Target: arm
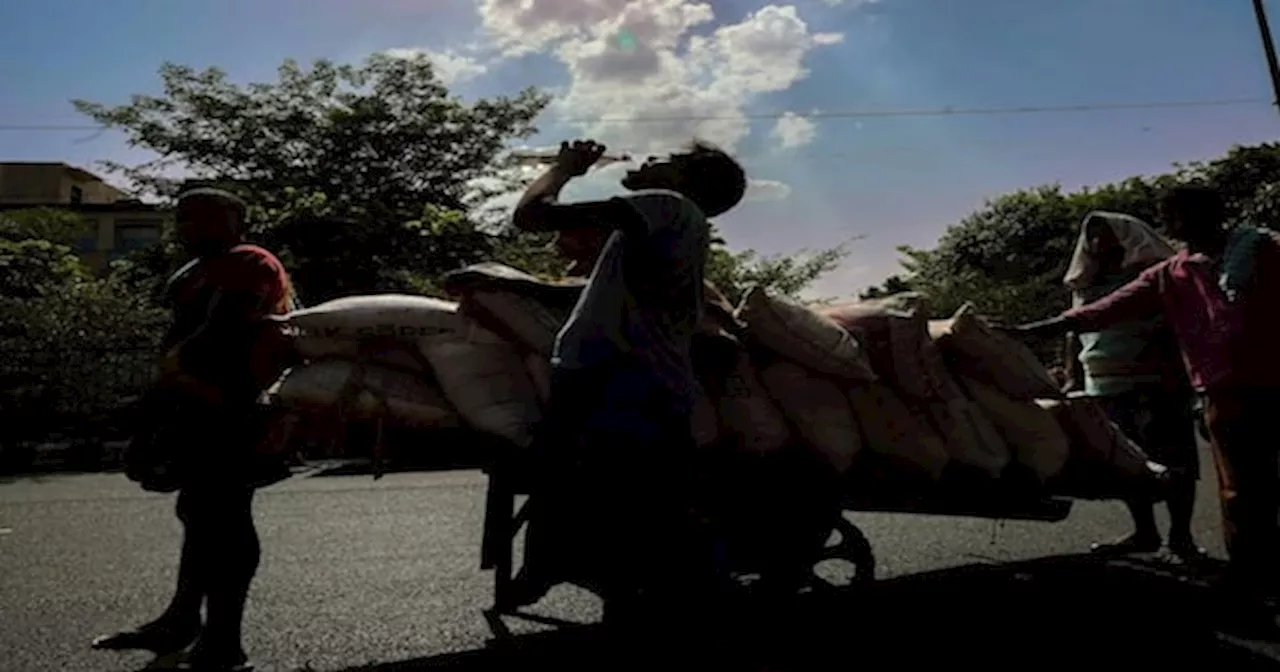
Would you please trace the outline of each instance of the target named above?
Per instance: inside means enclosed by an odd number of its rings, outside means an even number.
[[[1014,331],[1027,336],[1047,338],[1059,337],[1071,332],[1095,332],[1122,322],[1147,318],[1160,314],[1163,309],[1160,293],[1159,274],[1163,272],[1165,265],[1160,264],[1143,272],[1139,277],[1108,295],[1092,303],[1069,310],[1054,318],[1014,327]]]
[[[605,150],[604,146],[588,142],[562,143],[560,153],[555,163],[528,187],[513,212],[513,224],[521,230],[540,232],[580,228],[617,228],[636,221],[637,216],[630,207],[613,200],[566,204],[558,203],[559,194],[568,182],[581,175],[598,160]]]
[[[1069,392],[1081,389],[1083,382],[1083,366],[1079,360],[1081,344],[1077,334],[1068,332],[1064,344],[1064,360],[1063,365],[1066,377],[1066,383],[1064,387],[1064,392]]]

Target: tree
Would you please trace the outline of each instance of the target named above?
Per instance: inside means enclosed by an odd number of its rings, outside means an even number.
[[[796,253],[770,256],[762,256],[753,250],[734,252],[725,247],[721,239],[715,238],[709,258],[706,277],[718,287],[735,306],[739,303],[747,289],[753,286],[760,286],[780,295],[795,298],[815,281],[838,266],[848,255],[849,249],[847,244],[814,252],[801,251]]]
[[[82,231],[83,222],[72,213],[53,210],[31,210],[6,213],[0,220],[0,350],[6,354],[0,360],[0,443],[42,438],[52,429],[83,424],[107,416],[124,396],[135,393],[147,380],[166,315],[133,289],[114,278],[96,278],[65,243]]]
[[[1039,319],[1068,307],[1069,293],[1061,283],[1084,216],[1095,209],[1132,214],[1158,227],[1157,202],[1160,192],[1176,184],[1200,183],[1215,187],[1223,193],[1233,218],[1269,227],[1280,220],[1280,144],[1270,143],[1251,147],[1237,147],[1217,160],[1176,166],[1171,173],[1150,178],[1133,177],[1114,184],[1067,193],[1055,185],[1022,190],[990,200],[978,211],[945,230],[934,249],[901,248],[903,273],[889,278],[882,287],[872,287],[863,294],[872,297],[909,290],[925,293],[935,317],[947,316],[964,303],[971,302],[982,312],[1013,322]]]
[[[504,239],[490,235],[461,213],[503,189],[508,183],[500,155],[509,143],[534,133],[533,121],[549,98],[530,89],[513,96],[465,102],[449,95],[427,57],[398,58],[378,54],[358,67],[321,61],[306,69],[286,60],[275,82],[236,85],[219,69],[198,70],[168,63],[161,68],[162,96],[137,96],[119,107],[76,100],[76,108],[99,123],[125,132],[131,145],[151,150],[158,158],[133,167],[109,162],[106,167],[153,195],[171,197],[179,186],[170,174],[178,166],[199,181],[239,191],[253,206],[256,234],[279,252],[297,275],[302,294],[314,302],[359,291],[412,290],[459,265],[491,259]]]

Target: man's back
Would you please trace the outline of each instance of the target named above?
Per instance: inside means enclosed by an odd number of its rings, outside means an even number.
[[[561,371],[607,371],[617,377],[609,386],[628,389],[628,398],[610,400],[614,404],[641,403],[655,392],[665,392],[677,413],[691,410],[696,387],[690,355],[691,341],[702,310],[703,277],[710,238],[709,226],[703,213],[689,200],[674,191],[650,190],[619,197],[638,214],[639,226],[622,228],[611,235],[593,270],[588,287],[558,337],[552,363]]]

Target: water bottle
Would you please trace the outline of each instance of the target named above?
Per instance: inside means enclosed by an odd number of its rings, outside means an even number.
[[[517,165],[524,166],[547,166],[553,164],[559,155],[559,147],[544,147],[542,148],[523,148],[512,150],[510,155]],[[631,161],[631,157],[624,153],[605,152],[593,166],[593,168],[598,168],[606,165]]]

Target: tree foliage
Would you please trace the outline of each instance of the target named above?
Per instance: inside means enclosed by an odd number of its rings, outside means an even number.
[[[500,154],[509,143],[534,133],[533,119],[544,109],[548,97],[533,90],[466,103],[448,94],[427,57],[394,58],[378,54],[359,66],[319,61],[307,69],[286,60],[275,82],[239,85],[216,68],[200,71],[171,63],[161,67],[162,96],[138,96],[118,107],[76,100],[78,109],[103,125],[124,131],[131,145],[152,151],[158,158],[133,167],[110,163],[107,167],[153,195],[172,196],[178,187],[171,172],[180,167],[201,183],[222,186],[241,193],[252,205],[256,236],[279,253],[294,272],[303,296],[313,302],[352,293],[416,289],[448,269],[493,258],[506,238],[490,235],[464,212],[507,186]]]
[[[71,213],[52,210],[31,210],[6,213],[0,226],[0,351],[5,352],[0,365],[0,443],[21,439],[43,437],[48,431],[99,419],[112,411],[124,396],[137,392],[146,382],[166,315],[146,298],[117,277],[95,277],[65,243],[80,233],[84,223]]]
[[[973,302],[980,311],[1012,322],[1038,319],[1066,308],[1070,300],[1062,281],[1083,217],[1092,210],[1110,210],[1134,215],[1159,227],[1155,204],[1161,191],[1177,184],[1198,183],[1213,186],[1225,195],[1232,217],[1271,227],[1280,217],[1280,145],[1269,144],[1233,148],[1226,156],[1212,161],[1175,166],[1171,173],[1150,178],[1133,177],[1114,184],[1067,193],[1055,185],[1025,189],[990,200],[979,210],[945,231],[933,249],[901,248],[903,273],[866,292],[870,296],[913,289],[926,295],[936,316],[947,316],[965,302]]]
[[[818,279],[836,268],[848,255],[849,249],[848,244],[814,252],[802,251],[785,255],[762,256],[752,250],[736,252],[730,250],[718,240],[713,246],[708,261],[707,278],[719,287],[734,305],[738,304],[747,288],[754,286],[762,286],[777,294],[794,298]]]

